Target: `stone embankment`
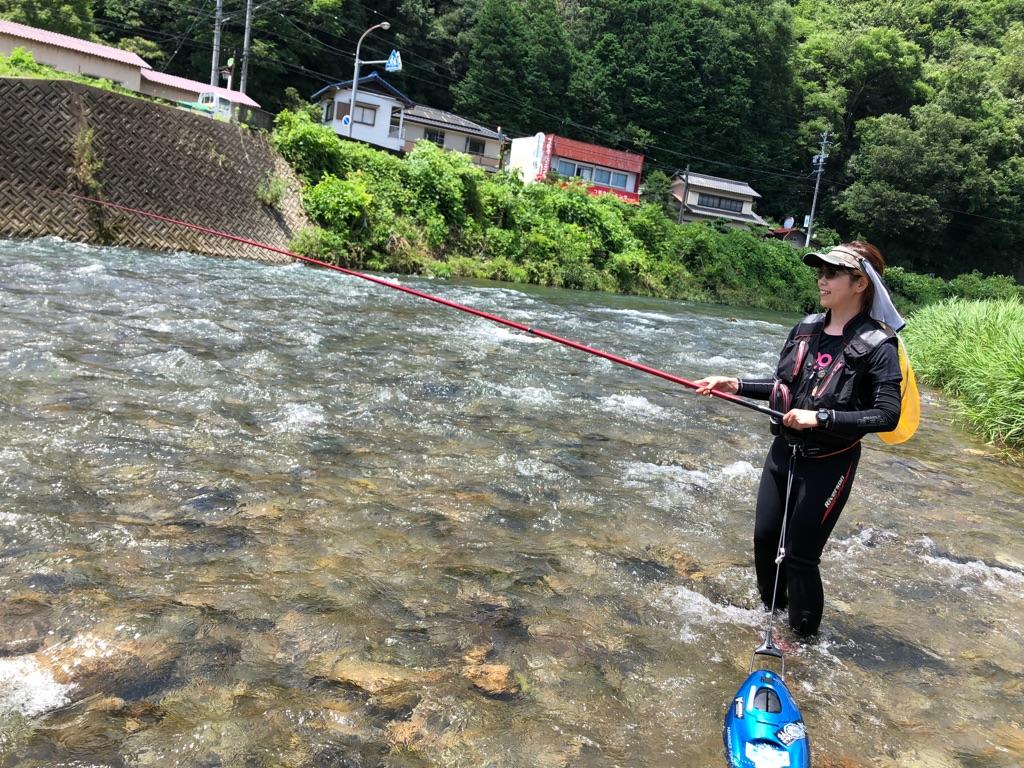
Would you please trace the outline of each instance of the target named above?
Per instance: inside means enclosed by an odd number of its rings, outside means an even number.
[[[301,204],[299,182],[287,164],[274,151],[265,134],[175,108],[71,82],[0,77],[0,237],[19,238],[57,236],[74,241],[282,262],[288,257],[166,223],[92,204],[69,196],[75,194],[152,212],[283,248],[306,223]]]

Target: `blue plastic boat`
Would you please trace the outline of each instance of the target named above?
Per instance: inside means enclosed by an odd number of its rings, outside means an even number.
[[[757,670],[751,673],[739,689],[725,716],[723,733],[728,768],[810,768],[810,748],[801,714],[781,676],[767,670]]]

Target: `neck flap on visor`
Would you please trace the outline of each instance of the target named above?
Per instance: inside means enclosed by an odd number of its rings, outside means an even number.
[[[890,327],[893,331],[898,332],[904,328],[906,323],[895,307],[881,278],[867,259],[861,258],[859,262],[862,270],[870,279],[874,288],[874,297],[869,313],[873,319]]]

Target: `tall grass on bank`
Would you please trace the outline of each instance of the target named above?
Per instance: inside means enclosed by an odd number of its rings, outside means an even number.
[[[915,312],[904,334],[916,373],[925,382],[942,388],[953,397],[959,410],[989,441],[998,442],[1018,451],[1024,450],[1024,304],[1017,298],[1001,300],[975,301],[956,299],[930,305]]]

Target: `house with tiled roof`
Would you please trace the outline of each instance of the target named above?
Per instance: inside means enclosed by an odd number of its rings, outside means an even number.
[[[469,155],[474,163],[488,170],[498,170],[500,156],[501,133],[450,112],[422,105],[416,105],[405,111],[404,150],[409,151],[418,140],[427,139],[445,150],[462,152]]]
[[[672,200],[679,213],[679,222],[723,220],[735,228],[748,226],[767,227],[768,223],[753,210],[754,201],[761,197],[750,185],[745,182],[689,171],[673,175],[671,185]]]
[[[487,170],[496,170],[499,164],[501,139],[498,132],[450,112],[418,104],[388,82],[377,72],[358,78],[355,107],[350,116],[352,80],[343,81],[326,86],[312,95],[311,100],[320,104],[322,120],[340,136],[364,142],[390,151],[402,153],[410,151],[418,141],[425,139],[448,151],[456,151],[468,154],[475,164]]]

